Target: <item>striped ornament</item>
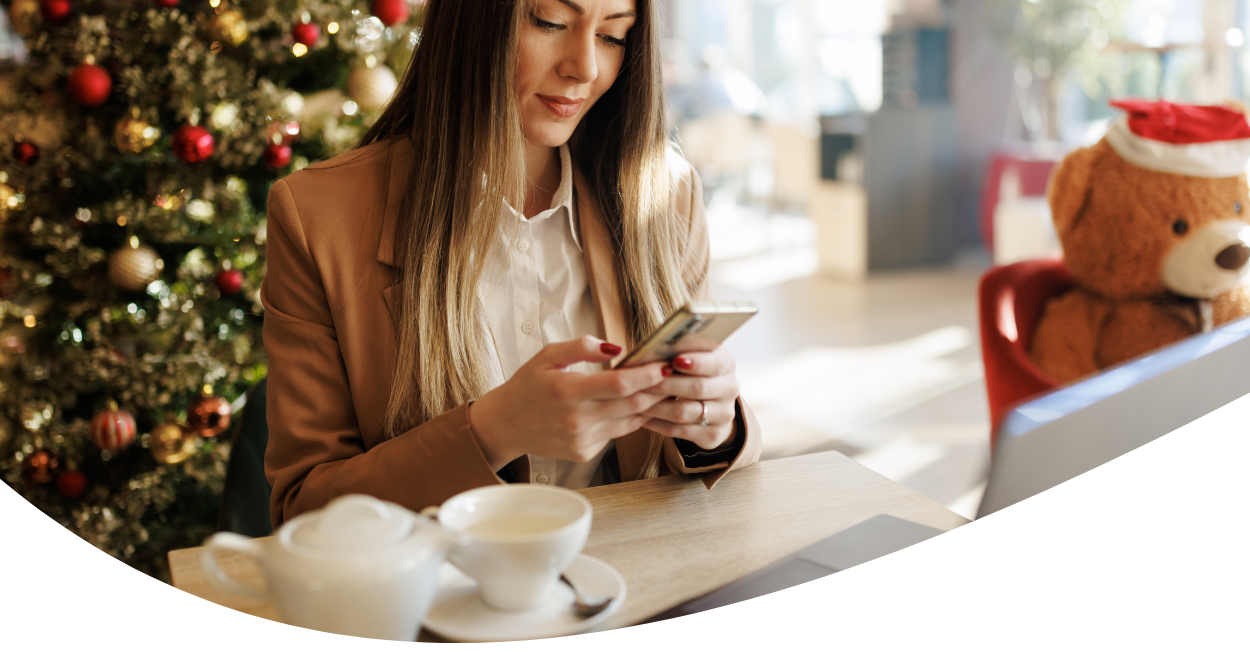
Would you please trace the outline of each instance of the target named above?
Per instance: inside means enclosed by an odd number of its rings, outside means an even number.
[[[115,402],[109,401],[105,410],[97,414],[93,419],[91,423],[90,433],[93,443],[101,449],[115,453],[127,447],[134,441],[136,434],[136,423],[134,417],[129,413],[120,409]]]

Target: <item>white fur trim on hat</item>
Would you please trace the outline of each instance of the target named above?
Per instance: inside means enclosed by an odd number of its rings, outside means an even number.
[[[1250,159],[1250,139],[1229,140],[1189,144],[1173,144],[1145,138],[1133,133],[1128,125],[1128,117],[1122,116],[1112,122],[1106,135],[1106,140],[1119,155],[1131,164],[1155,171],[1190,176],[1214,178],[1234,177],[1246,173],[1247,163]]]

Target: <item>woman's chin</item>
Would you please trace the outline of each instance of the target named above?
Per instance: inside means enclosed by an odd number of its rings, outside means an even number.
[[[568,142],[578,122],[573,121],[554,123],[546,120],[539,124],[525,127],[523,132],[527,141],[532,145],[548,147],[558,147]]]

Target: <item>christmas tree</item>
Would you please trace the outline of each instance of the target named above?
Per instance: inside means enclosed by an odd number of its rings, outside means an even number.
[[[215,527],[229,444],[228,421],[266,369],[261,337],[262,308],[257,294],[264,272],[265,200],[272,182],[300,167],[351,148],[390,95],[419,35],[420,7],[401,0],[11,0],[5,9],[30,56],[21,66],[0,75],[0,477],[21,495],[89,542],[145,572],[168,580],[166,551],[199,544]]]

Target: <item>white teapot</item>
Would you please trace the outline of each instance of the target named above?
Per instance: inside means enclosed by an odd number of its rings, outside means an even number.
[[[437,589],[440,566],[453,545],[438,524],[401,506],[364,495],[349,495],[338,498],[319,511],[306,513],[284,524],[273,537],[263,542],[231,533],[217,533],[208,539],[200,561],[211,584],[220,590],[258,598],[273,598],[286,623],[327,632],[379,639],[414,641]],[[214,552],[228,550],[251,556],[263,569],[268,585],[267,593],[231,578],[217,565]]]

